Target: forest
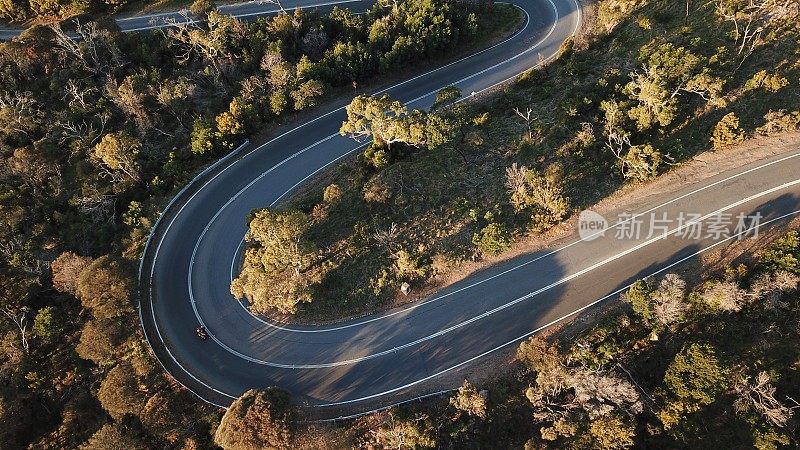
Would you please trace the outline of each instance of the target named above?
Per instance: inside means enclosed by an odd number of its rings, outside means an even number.
[[[16,39],[0,44],[0,195],[2,199],[0,321],[0,415],[4,424],[0,437],[3,447],[73,448],[97,435],[90,448],[108,448],[108,442],[134,429],[154,447],[183,446],[188,437],[202,435],[215,415],[165,378],[136,325],[135,267],[151,227],[167,200],[197,172],[254,133],[276,127],[328,98],[401,69],[413,70],[470,45],[482,45],[478,36],[491,36],[518,19],[505,8],[479,4],[458,7],[438,0],[411,0],[390,8],[378,5],[362,16],[337,7],[328,15],[299,10],[247,23],[209,10],[204,24],[188,24],[142,33],[121,34],[110,18],[83,23],[68,31],[59,24],[33,26]],[[196,419],[198,406],[210,419]]]
[[[796,2],[745,2],[721,0],[705,4],[654,2],[598,2],[591,29],[562,45],[558,62],[526,72],[490,102],[457,102],[465,94],[452,87],[441,90],[431,111],[413,111],[387,96],[357,96],[348,107],[341,135],[372,142],[361,154],[274,210],[260,210],[251,216],[248,248],[243,269],[230,288],[235,297],[249,300],[251,311],[281,320],[317,322],[362,314],[415,299],[405,292],[428,293],[465,267],[471,271],[503,259],[520,242],[546,236],[581,211],[632,186],[643,185],[705,151],[722,151],[750,138],[797,130],[800,123],[798,78],[800,73]],[[293,264],[274,264],[276,258]]]
[[[107,17],[77,26],[78,42],[58,25],[32,27],[16,40],[0,44],[0,418],[0,448],[176,448],[614,448],[753,447],[768,449],[797,446],[800,354],[798,287],[800,248],[797,232],[789,232],[747,261],[703,279],[690,272],[641,281],[622,297],[619,308],[574,340],[538,337],[520,345],[510,370],[484,382],[466,382],[450,396],[333,424],[309,424],[288,396],[277,388],[247,392],[227,412],[204,404],[163,373],[138,328],[135,269],[149,231],[168,199],[200,170],[248,138],[294,119],[334,97],[409,66],[420,67],[479,44],[517,19],[503,5],[406,0],[394,7],[376,6],[363,16],[336,7],[328,16],[308,10],[245,22],[208,10],[205,23],[123,35]],[[707,2],[652,0],[597,0],[580,35],[564,44],[557,61],[526,73],[487,100],[453,103],[462,93],[443,89],[432,111],[411,111],[389,97],[356,96],[341,134],[374,139],[363,153],[335,169],[325,183],[300,192],[279,209],[253,213],[247,261],[231,292],[252,300],[254,311],[301,321],[346,316],[391,305],[404,282],[419,290],[461,264],[498,259],[522,239],[543,234],[579,211],[626,187],[642,187],[676,165],[706,151],[724,152],[757,135],[780,136],[800,129],[800,46],[796,0],[715,0]],[[45,10],[37,6],[1,0],[0,13],[19,21]],[[264,263],[266,253],[280,261],[300,261],[303,269]],[[282,226],[283,239],[271,239],[258,229]],[[355,299],[344,306],[336,298]]]

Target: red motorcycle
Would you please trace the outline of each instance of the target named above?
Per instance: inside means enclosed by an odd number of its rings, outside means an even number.
[[[196,329],[196,333],[199,338],[204,341],[208,338],[208,335],[204,326],[198,326]]]

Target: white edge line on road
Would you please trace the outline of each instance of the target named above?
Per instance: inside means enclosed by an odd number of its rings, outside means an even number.
[[[452,367],[439,372],[423,379],[395,389],[378,394],[376,394],[358,399],[341,402],[331,403],[318,406],[331,406],[340,404],[351,403],[379,396],[398,391],[427,380],[468,363],[478,358],[511,344],[512,343],[524,338],[542,329],[577,313],[611,296],[624,290],[624,288],[620,290],[575,311],[529,333],[495,348]],[[735,236],[714,244],[682,260],[651,274],[650,276],[661,272],[693,256],[723,243],[735,237]],[[798,211],[785,215],[767,222],[765,224],[784,218],[797,213]],[[234,398],[236,397],[223,393],[222,394],[229,396],[228,397]],[[201,382],[199,382],[207,387],[210,387]],[[140,310],[140,317],[141,315],[141,308]],[[199,394],[198,397],[202,398]]]
[[[582,240],[577,240],[545,253],[535,258],[504,270],[496,274],[472,283],[460,288],[425,300],[407,307],[383,315],[344,325],[324,328],[306,329],[301,329],[281,326],[261,318],[247,310],[254,318],[264,324],[282,331],[300,333],[317,333],[337,331],[366,324],[394,316],[440,300],[503,276],[540,260],[558,253],[582,242]],[[590,235],[590,238],[604,233],[663,207],[703,191],[764,168],[798,157],[800,153],[796,153],[760,165],[738,173],[696,189],[620,221],[606,227]],[[231,282],[233,279],[233,272],[237,254],[231,264]],[[238,302],[246,309],[242,301]]]
[[[800,178],[796,180],[779,185],[739,200],[655,237],[649,239],[614,255],[516,299],[498,306],[471,318],[410,342],[378,352],[347,360],[342,360],[328,363],[306,364],[295,364],[279,363],[258,359],[240,352],[230,347],[221,341],[209,331],[209,335],[221,348],[242,359],[250,362],[266,366],[287,369],[309,369],[330,368],[353,364],[373,359],[415,346],[446,334],[499,312],[526,300],[532,298],[637,251],[662,240],[698,223],[734,208],[768,195],[800,184]],[[196,305],[192,299],[192,306],[197,314]]]
[[[158,254],[163,240],[163,236],[167,234],[172,225],[183,210],[188,204],[200,191],[211,183],[215,179],[238,162],[245,159],[251,154],[268,145],[297,130],[322,118],[344,109],[344,107],[340,107],[297,126],[262,144],[251,152],[247,153],[239,160],[224,168],[205,183],[186,201],[168,224],[160,240],[153,258],[150,274],[149,289],[152,291],[152,279]],[[526,16],[526,23],[523,28],[504,40],[494,45],[473,54],[447,64],[379,91],[376,93],[382,93],[405,84],[428,74],[442,70],[452,65],[490,50],[507,42],[513,39],[525,30],[530,22],[530,18],[526,10],[522,10]],[[230,398],[235,399],[236,397],[216,389],[201,381],[182,366],[177,360],[168,348],[161,335],[155,315],[154,307],[152,304],[152,292],[149,292],[148,299],[151,303],[151,310],[153,318],[153,322],[160,340],[171,359],[175,362],[177,366],[193,379],[205,387],[213,391]],[[219,166],[225,160],[232,156],[235,152],[231,152],[230,154],[214,163],[189,183],[190,185],[209,169]],[[573,0],[577,10],[579,20],[574,29],[577,30],[580,24],[581,11],[577,0]],[[145,255],[154,231],[156,227],[154,226],[149,237],[143,253]],[[188,390],[209,403],[214,404],[192,390],[187,388]],[[152,349],[154,349],[148,337],[145,329],[144,333],[146,338]],[[140,264],[140,269],[139,278],[141,279],[143,260]],[[140,305],[140,321],[144,324]],[[165,366],[159,361],[166,373],[169,373]],[[171,204],[180,196],[175,196],[170,203]],[[290,159],[297,155],[296,153],[285,160]],[[548,0],[552,6],[554,4],[552,0]],[[189,185],[186,185],[183,190],[188,189]],[[555,20],[559,20],[558,13]],[[514,77],[510,77],[507,81]]]
[[[171,207],[178,198],[184,193],[200,178],[213,169],[237,154],[244,148],[250,144],[250,140],[246,139],[241,145],[204,169],[184,186],[169,202],[157,219],[149,234],[143,250],[140,262],[138,276],[138,286],[140,289],[144,261],[149,247],[155,231],[160,223],[163,216]],[[174,363],[184,372],[201,385],[222,395],[233,399],[237,398],[219,390],[213,388],[200,380],[183,367],[173,355],[164,341],[157,324],[154,309],[152,305],[152,270],[151,272],[148,287],[149,291],[148,296],[151,302],[151,311],[154,324],[157,334],[167,353]],[[158,361],[165,373],[177,380],[170,372],[158,357],[155,352],[155,348],[150,341],[149,337],[144,325],[144,320],[140,291],[140,300],[137,305],[139,314],[140,322],[142,326],[143,334],[153,354],[154,358]],[[200,395],[188,387],[181,383],[189,392],[209,403],[216,406],[225,407],[209,400]],[[160,240],[158,248],[160,248],[161,242]]]
[[[354,403],[379,397],[403,390],[442,375],[506,347],[560,322],[581,312],[601,302],[619,294],[629,288],[633,284],[629,284],[572,312],[551,321],[529,332],[462,362],[421,379],[393,389],[379,393],[355,399],[324,404],[314,405],[317,407],[324,407],[337,406]],[[679,260],[663,268],[653,272],[643,278],[655,276],[698,255],[747,233],[752,230],[746,230],[735,235],[711,245]],[[767,225],[771,223],[800,213],[800,210],[796,210],[765,222],[761,225]]]
[[[142,27],[123,29],[122,32],[133,32],[172,27],[170,26],[195,23],[198,19],[187,16],[188,21],[177,21],[175,24],[166,22],[157,23],[153,22],[160,17],[179,16],[189,11],[184,9],[182,10],[174,11],[141,16],[133,16],[124,18],[116,19],[117,23],[125,22],[140,19],[145,19],[150,18],[152,25]],[[332,1],[299,6],[296,8],[305,9],[335,5],[353,3],[364,1],[362,0],[342,0],[338,1]],[[255,16],[267,15],[282,12],[281,8],[275,9],[267,9],[257,12],[237,14],[226,14],[231,17],[236,18],[243,18]],[[238,6],[248,4],[243,2],[242,4],[232,5],[226,9],[230,9],[234,6]],[[220,11],[223,7],[218,8]]]
[[[188,287],[190,298],[193,297],[191,278],[191,274],[197,249],[209,228],[222,212],[226,208],[257,181],[292,158],[340,134],[336,133],[312,144],[297,153],[292,155],[266,171],[242,189],[231,199],[220,208],[198,238],[189,265]],[[476,73],[449,84],[449,86],[458,84],[505,64],[522,56],[537,48],[549,38],[555,30],[561,17],[556,6],[552,0],[548,0],[553,9],[555,19],[547,34],[527,49],[508,59]],[[502,42],[433,70],[419,75],[377,92],[382,93],[424,76],[473,57],[504,43],[526,30],[530,23],[530,15],[524,10],[513,4],[526,15],[526,24],[513,35]],[[351,324],[347,326],[328,328],[322,328],[315,330],[304,330],[282,327],[265,320],[253,314],[245,307],[243,302],[237,301],[244,310],[259,322],[274,328],[289,331],[312,333],[333,331],[358,325],[359,324]],[[478,92],[484,92],[519,76],[518,74],[484,88]],[[405,104],[410,104],[435,94],[439,88],[410,100]],[[238,253],[245,238],[243,237],[231,262],[231,281],[233,278],[233,271]],[[573,0],[578,12],[578,19],[572,33],[574,36],[580,24],[580,8],[576,0]],[[558,55],[558,50],[543,61],[533,66],[533,68],[539,67]],[[329,114],[342,110],[344,106],[287,132],[291,132]],[[297,186],[297,184],[279,196],[270,206],[275,204]],[[392,316],[385,315],[360,323],[365,323]],[[361,144],[360,146],[350,150],[347,154],[351,153],[366,144]],[[196,311],[197,318],[202,324],[202,319]],[[262,147],[259,148],[249,153],[250,155]],[[463,97],[460,102],[470,97]],[[262,145],[268,145],[271,141]]]

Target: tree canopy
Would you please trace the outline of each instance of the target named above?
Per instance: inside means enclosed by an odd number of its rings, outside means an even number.
[[[219,425],[214,437],[216,444],[227,450],[250,450],[273,449],[278,450],[291,448],[292,433],[291,426],[294,415],[293,408],[286,393],[276,388],[269,388],[247,391],[228,408]]]

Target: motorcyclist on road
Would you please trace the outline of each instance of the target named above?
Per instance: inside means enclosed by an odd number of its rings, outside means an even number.
[[[205,327],[201,325],[196,328],[196,333],[198,337],[204,340],[207,338],[207,335]]]

